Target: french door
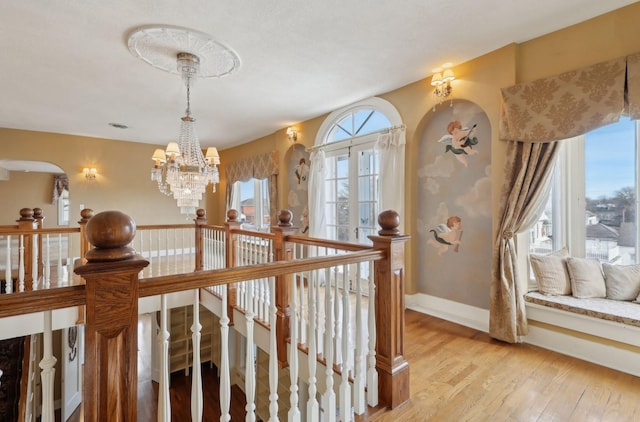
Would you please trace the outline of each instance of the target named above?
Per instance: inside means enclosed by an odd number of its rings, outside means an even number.
[[[378,196],[379,162],[378,155],[374,152],[372,142],[328,152],[326,156],[327,177],[325,183],[325,213],[327,225],[327,234],[330,239],[349,242],[355,242],[365,244],[372,244],[367,235],[377,234]]]

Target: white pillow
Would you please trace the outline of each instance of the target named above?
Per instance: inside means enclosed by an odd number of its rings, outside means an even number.
[[[581,258],[569,257],[566,261],[571,283],[572,295],[578,298],[602,298],[606,297],[606,289],[604,277],[602,273],[601,265],[598,260]]]
[[[640,293],[640,265],[627,265],[625,266],[602,263],[605,278],[606,294],[607,299],[620,300],[624,300],[631,301],[636,299]]]
[[[547,255],[530,255],[529,258],[538,286],[539,292],[546,295],[566,295],[571,294],[571,284],[565,261],[569,255],[566,247]]]

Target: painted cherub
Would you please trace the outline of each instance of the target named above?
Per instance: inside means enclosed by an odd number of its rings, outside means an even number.
[[[456,120],[449,123],[447,127],[448,134],[442,136],[437,142],[446,144],[445,153],[451,151],[455,156],[466,168],[468,165],[465,155],[473,155],[478,154],[478,151],[473,149],[473,146],[478,144],[479,140],[475,136],[475,130],[477,125],[475,124],[469,129],[462,127],[460,121]]]
[[[428,243],[432,245],[438,249],[438,254],[439,256],[447,252],[450,246],[454,246],[454,252],[458,252],[462,236],[462,231],[461,218],[457,216],[451,216],[447,219],[446,224],[440,224],[434,229],[428,230],[434,234],[434,239],[429,239]]]
[[[307,181],[309,168],[306,162],[306,159],[304,157],[299,160],[299,163],[294,172],[297,179],[298,185],[300,185]]]

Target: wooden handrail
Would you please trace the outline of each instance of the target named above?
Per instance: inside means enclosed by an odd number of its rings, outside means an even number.
[[[0,226],[0,236],[11,235],[11,236],[18,235],[29,235],[36,234],[40,235],[47,234],[71,234],[80,232],[80,228],[49,228],[27,229],[13,228],[15,229],[5,229]]]
[[[306,258],[293,261],[282,261],[241,267],[202,271],[190,273],[146,278],[140,280],[139,297],[145,297],[226,284],[261,278],[313,270],[337,265],[348,264],[384,259],[385,255],[384,251],[370,250],[335,256]],[[85,285],[73,285],[33,291],[28,291],[4,295],[0,295],[0,318],[69,307],[85,305]]]
[[[358,251],[367,250],[371,249],[371,246],[364,245],[360,244],[337,241],[325,239],[315,238],[305,236],[295,235],[289,235],[286,240],[297,244],[301,244],[320,247],[324,247],[348,251]]]
[[[356,263],[384,259],[386,255],[382,250],[368,250],[367,251],[357,252],[335,256],[306,258],[293,261],[284,261],[215,270],[210,270],[184,274],[163,276],[140,279],[139,296],[144,297],[214,286],[293,273],[307,271],[339,265]]]
[[[172,229],[193,229],[193,223],[187,223],[185,224],[169,224],[141,225],[137,225],[137,231],[145,230],[149,230]]]

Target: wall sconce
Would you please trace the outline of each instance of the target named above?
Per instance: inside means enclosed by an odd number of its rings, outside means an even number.
[[[287,134],[289,141],[293,143],[297,141],[297,130],[292,127],[288,127],[286,133]]]
[[[87,181],[92,181],[96,179],[97,172],[96,168],[83,168],[83,173]]]
[[[434,74],[433,75],[431,81],[431,85],[435,87],[433,92],[435,96],[444,98],[450,95],[452,91],[451,81],[455,80],[455,76],[451,68],[452,64],[450,63],[444,63],[441,68],[436,68],[432,70]]]

